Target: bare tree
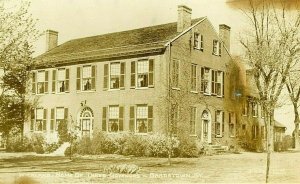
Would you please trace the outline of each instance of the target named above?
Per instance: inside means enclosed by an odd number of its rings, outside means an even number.
[[[245,58],[250,66],[252,67],[256,86],[259,93],[259,100],[265,112],[266,116],[264,120],[266,129],[267,141],[267,156],[266,183],[269,179],[270,157],[273,150],[274,132],[274,113],[275,109],[278,105],[278,99],[286,83],[290,71],[295,62],[294,57],[299,50],[299,46],[300,16],[299,12],[292,11],[292,15],[297,18],[293,18],[287,15],[286,7],[283,0],[278,6],[278,2],[264,0],[260,1],[248,0],[249,4],[248,9],[244,9],[243,11],[250,21],[249,26],[250,32],[241,39],[241,43],[246,50]]]

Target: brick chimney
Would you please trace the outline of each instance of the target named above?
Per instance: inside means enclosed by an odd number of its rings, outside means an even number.
[[[177,28],[177,32],[181,32],[185,30],[186,29],[191,26],[191,17],[192,9],[184,5],[179,5],[178,8],[178,15]]]
[[[50,30],[46,30],[46,51],[48,51],[54,48],[58,45],[58,32],[56,31]]]
[[[220,24],[219,27],[219,35],[221,39],[224,43],[229,52],[230,52],[230,29],[231,29],[228,25],[222,24]]]

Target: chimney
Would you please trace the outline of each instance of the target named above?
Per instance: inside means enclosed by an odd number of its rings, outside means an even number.
[[[230,52],[230,29],[231,29],[228,25],[222,24],[220,24],[219,27],[219,35],[221,39],[224,43],[228,51]]]
[[[181,32],[185,30],[186,29],[191,26],[191,17],[192,9],[184,5],[179,5],[178,8],[178,15],[177,28],[177,32]]]
[[[58,45],[58,32],[56,31],[50,30],[46,30],[46,52],[54,48]]]

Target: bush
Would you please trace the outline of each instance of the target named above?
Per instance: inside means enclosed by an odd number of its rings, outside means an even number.
[[[69,140],[68,126],[67,121],[62,121],[58,124],[57,133],[58,131],[59,143],[61,144],[65,142],[68,142]]]
[[[139,168],[137,165],[133,164],[123,164],[119,165],[111,165],[104,169],[106,173],[110,174],[111,173],[129,174],[134,174],[138,172]]]
[[[186,157],[188,158],[193,157],[197,157],[199,152],[197,147],[196,140],[189,136],[180,137],[179,142],[178,150],[180,158],[181,157]]]
[[[41,134],[34,134],[31,136],[31,140],[33,151],[37,153],[41,154],[45,153],[46,145],[45,139],[43,135]]]
[[[55,143],[46,144],[45,147],[45,153],[51,153],[58,149],[59,148],[61,144],[54,142]]]
[[[154,134],[147,137],[147,141],[146,156],[163,157],[167,157],[169,154],[169,141],[167,136],[160,134]],[[179,142],[177,138],[172,138],[171,141],[172,151],[171,155],[174,156],[177,152],[174,150],[178,149],[179,143]]]
[[[287,151],[287,150],[292,148],[294,143],[294,138],[292,136],[288,135],[287,135],[283,138],[282,145],[282,151]]]
[[[7,143],[6,148],[7,151],[12,152],[32,152],[34,151],[30,140],[28,137],[23,137],[23,141],[21,135],[13,135],[15,136],[10,136]]]
[[[147,148],[147,142],[146,142],[144,137],[136,135],[131,135],[131,134],[127,136],[126,137],[126,142],[125,140],[124,144],[122,148],[123,148],[120,152],[122,153],[120,154],[126,155],[143,156],[145,156],[146,146]]]

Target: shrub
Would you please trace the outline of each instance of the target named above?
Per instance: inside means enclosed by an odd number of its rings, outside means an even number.
[[[189,136],[181,136],[179,139],[179,144],[178,148],[179,156],[182,157],[189,157],[187,158],[193,157],[197,157],[199,152],[197,148],[196,140],[192,138]]]
[[[32,147],[34,152],[41,154],[45,153],[46,145],[45,139],[43,135],[41,134],[33,134],[31,137],[31,141]]]
[[[168,137],[162,134],[154,134],[149,136],[145,139],[147,139],[147,143],[146,154],[147,156],[162,157],[167,157],[169,154],[169,142]],[[172,152],[171,154],[173,157],[176,152],[174,150],[178,149],[179,143],[178,139],[176,138],[172,138],[171,140]]]
[[[122,153],[120,154],[126,155],[143,156],[145,156],[146,146],[147,148],[147,142],[146,142],[144,137],[136,135],[135,135],[129,134],[131,135],[126,136],[126,141],[124,143],[123,148],[120,152]]]
[[[61,144],[54,142],[53,143],[47,144],[45,146],[45,153],[52,153],[53,152],[59,148]]]
[[[293,147],[294,142],[294,138],[292,136],[288,135],[287,135],[283,138],[282,145],[282,151],[286,151],[291,148]]]
[[[117,143],[116,140],[115,140],[107,135],[107,134],[101,131],[97,133],[96,133],[92,139],[91,142],[91,154],[99,154],[104,153],[108,154],[115,153],[118,149]]]
[[[133,164],[122,164],[120,165],[111,165],[104,169],[105,172],[109,174],[109,173],[113,173],[128,174],[134,174],[138,172],[139,168],[137,165]]]
[[[59,143],[61,144],[65,142],[68,142],[69,140],[68,126],[67,121],[61,121],[58,125],[57,130],[59,139]]]
[[[29,138],[24,136],[23,139],[23,141],[21,135],[13,135],[15,136],[10,136],[7,143],[6,148],[7,151],[12,152],[30,152],[34,151],[30,140]]]

